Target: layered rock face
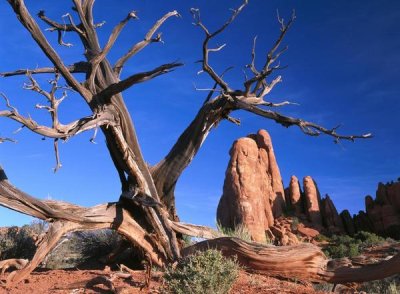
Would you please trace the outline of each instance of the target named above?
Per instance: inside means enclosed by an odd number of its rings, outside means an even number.
[[[223,191],[217,210],[217,220],[223,227],[232,228],[240,224],[245,225],[254,241],[263,242],[269,239],[280,245],[296,244],[298,240],[295,234],[309,240],[315,237],[318,233],[331,234],[347,233],[352,235],[358,231],[370,231],[382,235],[400,238],[400,182],[383,185],[379,183],[375,201],[371,196],[367,196],[365,200],[366,212],[361,211],[352,217],[347,209],[339,214],[329,195],[322,198],[316,183],[309,175],[303,178],[303,192],[297,176],[292,176],[288,187],[284,189],[280,172],[275,155],[270,135],[264,130],[260,130],[257,134],[253,134],[235,141],[230,151],[231,158],[227,168]],[[294,225],[292,220],[285,218],[284,214],[296,217],[299,224]]]

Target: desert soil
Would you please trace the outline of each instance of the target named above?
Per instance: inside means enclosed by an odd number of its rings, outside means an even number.
[[[95,284],[98,282],[106,282],[105,278],[110,278],[113,272],[105,270],[84,270],[72,269],[70,270],[39,270],[32,273],[27,279],[11,289],[0,288],[0,293],[25,294],[43,294],[52,293],[56,294],[67,293],[73,294],[82,293],[122,293],[126,294],[131,293],[163,293],[160,289],[162,282],[161,273],[154,272],[149,289],[144,288],[145,275],[144,271],[135,271],[132,278],[129,279],[117,278],[112,281],[116,291],[111,291],[109,287],[104,284]],[[291,293],[295,294],[308,293],[323,293],[321,292],[315,292],[311,284],[284,281],[255,274],[250,274],[242,271],[237,280],[230,293],[241,293],[246,294],[255,293],[259,294],[264,293]],[[3,281],[7,276],[0,276]]]

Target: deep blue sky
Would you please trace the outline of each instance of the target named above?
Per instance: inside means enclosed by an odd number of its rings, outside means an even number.
[[[314,176],[322,193],[331,195],[339,210],[349,208],[353,214],[364,207],[364,195],[375,194],[377,182],[395,180],[400,176],[399,127],[400,101],[400,88],[398,79],[400,75],[400,2],[396,0],[386,1],[278,1],[252,0],[240,16],[214,44],[228,43],[224,50],[211,56],[211,63],[219,72],[232,64],[236,68],[225,77],[232,87],[241,87],[243,79],[242,67],[249,62],[253,36],[258,36],[257,55],[259,64],[277,36],[279,28],[276,19],[276,9],[287,19],[294,8],[298,17],[284,43],[289,45],[289,51],[281,58],[281,63],[289,67],[282,72],[283,81],[270,95],[271,101],[291,100],[301,104],[280,109],[284,113],[314,121],[328,127],[342,123],[341,133],[354,134],[372,132],[375,137],[371,140],[334,144],[332,138],[326,136],[317,138],[305,136],[296,128],[286,129],[270,121],[240,111],[234,115],[242,120],[240,128],[225,121],[214,129],[190,167],[185,171],[177,185],[177,208],[182,220],[200,224],[214,225],[216,207],[221,194],[225,170],[228,163],[228,152],[234,140],[264,127],[271,134],[285,186],[293,173],[301,178],[307,175]],[[110,31],[130,10],[137,10],[140,20],[128,24],[109,58],[114,61],[134,43],[140,41],[149,27],[165,12],[177,9],[183,17],[171,19],[161,28],[165,44],[154,44],[133,58],[124,71],[124,75],[153,68],[163,63],[178,60],[186,64],[174,72],[137,86],[124,93],[125,100],[132,114],[146,160],[153,164],[162,158],[197,112],[206,93],[195,91],[193,85],[207,88],[213,85],[208,76],[196,74],[200,66],[194,62],[201,58],[202,32],[191,24],[190,7],[200,7],[204,22],[212,29],[223,23],[230,15],[229,8],[239,6],[240,1],[187,1],[113,1],[97,0],[94,19],[108,22],[99,31],[102,41],[106,40]],[[118,179],[100,134],[95,145],[88,142],[92,133],[80,135],[61,145],[62,170],[53,175],[54,158],[52,143],[24,130],[16,135],[11,134],[19,126],[1,117],[0,136],[14,136],[18,144],[0,144],[0,163],[16,186],[39,198],[49,198],[88,205],[117,200],[119,193]],[[0,49],[0,71],[50,65],[16,19],[5,0],[0,5],[0,34],[2,38]],[[42,98],[21,88],[25,78],[0,78],[0,88],[21,111],[42,122],[48,122],[47,116],[33,108]],[[33,14],[44,8],[48,16],[61,21],[61,16],[70,10],[71,1],[27,1]],[[88,108],[78,96],[71,95],[60,108],[64,123],[90,113]],[[58,47],[55,33],[46,33],[67,63],[82,60],[82,50],[77,39],[71,35],[65,36],[65,41],[74,43],[74,47],[67,49]],[[0,208],[0,226],[30,222],[30,218]],[[48,76],[37,79],[44,85]]]

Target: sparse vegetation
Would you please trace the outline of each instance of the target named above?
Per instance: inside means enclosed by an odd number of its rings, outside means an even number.
[[[354,237],[354,238],[359,240],[362,242],[360,246],[362,248],[361,249],[375,245],[381,244],[381,243],[385,242],[385,238],[379,236],[373,233],[362,231],[360,232],[358,232]]]
[[[400,276],[398,275],[393,277],[392,277],[381,280],[367,282],[362,284],[360,288],[357,290],[361,291],[364,291],[369,294],[396,294],[400,293]]]
[[[120,236],[114,231],[110,230],[95,230],[93,231],[71,233],[63,239],[52,253],[48,256],[44,262],[44,267],[55,268],[64,268],[73,267],[88,261],[92,258],[97,258],[105,255],[115,248],[120,240]],[[48,224],[43,221],[33,221],[31,224],[20,227],[11,227],[0,234],[0,260],[15,258],[31,259],[36,251],[36,243],[38,239],[47,229]]]
[[[328,236],[327,238],[327,236],[323,234],[320,234],[316,236],[315,239],[316,241],[321,242],[329,242],[330,240]]]
[[[5,259],[16,258],[31,259],[35,253],[36,247],[35,243],[36,243],[38,236],[45,232],[47,228],[46,222],[40,221],[35,221],[30,224],[20,227],[14,226],[9,228],[5,231],[0,234],[0,258]]]
[[[295,217],[290,218],[292,219],[291,225],[291,229],[292,231],[296,231],[299,224],[299,220],[298,218],[294,216]]]
[[[318,240],[325,240],[329,242],[329,245],[324,248],[323,250],[326,255],[332,258],[353,257],[358,256],[362,250],[373,245],[379,244],[385,241],[385,239],[373,233],[363,231],[359,232],[352,237],[348,235],[334,235],[330,238],[320,235]]]
[[[231,237],[235,237],[241,239],[245,241],[252,241],[251,236],[248,230],[245,225],[241,224],[236,225],[234,229],[224,227],[220,224],[218,222],[217,227],[218,231],[227,236]]]
[[[217,228],[219,232],[226,236],[238,238],[248,242],[252,242],[253,241],[249,231],[248,230],[245,225],[241,224],[236,225],[234,229],[223,227],[221,224],[217,223]],[[266,241],[262,243],[267,244],[272,244],[272,242],[266,234]]]
[[[165,285],[164,289],[167,293],[182,294],[203,294],[207,293],[220,294],[228,293],[237,277],[239,272],[239,266],[235,260],[228,259],[224,258],[220,251],[211,249],[203,252],[198,252],[181,260],[175,268],[169,267],[164,276]]]
[[[335,285],[328,283],[316,283],[318,284],[313,284],[313,287],[315,291],[326,292],[332,292],[333,286]]]
[[[56,248],[46,259],[46,268],[71,268],[85,263],[91,260],[104,256],[113,250],[117,246],[121,239],[121,237],[115,231],[104,229],[102,230],[98,230],[82,232],[75,232],[70,234],[60,242]]]
[[[191,236],[187,235],[182,235],[182,240],[184,244],[184,248],[185,247],[192,245],[194,242],[193,238]]]

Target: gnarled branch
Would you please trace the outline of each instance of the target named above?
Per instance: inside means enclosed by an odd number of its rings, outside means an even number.
[[[173,11],[167,13],[152,26],[145,36],[144,40],[141,41],[130,48],[127,53],[123,55],[120,59],[118,59],[113,68],[114,68],[114,72],[119,76],[125,63],[133,56],[136,54],[144,48],[149,44],[155,42],[160,42],[161,40],[161,34],[158,34],[155,38],[153,37],[156,32],[167,19],[173,16],[179,16],[179,13],[177,11]]]
[[[283,115],[277,112],[269,110],[261,109],[261,108],[251,104],[249,104],[239,99],[235,101],[238,108],[248,111],[260,116],[273,120],[278,123],[285,127],[288,127],[296,125],[306,134],[312,136],[318,136],[322,133],[333,137],[336,143],[340,139],[353,141],[356,139],[363,139],[372,138],[372,134],[368,133],[360,135],[342,135],[337,133],[336,131],[338,127],[335,127],[331,129],[328,129],[315,123],[306,121],[302,119]]]
[[[208,48],[209,41],[216,36],[225,30],[236,18],[245,7],[248,3],[248,0],[245,0],[240,7],[233,11],[233,13],[229,20],[222,26],[217,30],[211,33],[203,23],[202,23],[200,15],[200,9],[191,8],[191,12],[193,16],[195,25],[200,27],[204,32],[206,36],[203,42],[202,51],[203,52],[202,69],[209,74],[212,79],[226,92],[231,91],[228,85],[215,71],[209,64],[209,52],[220,51],[225,45],[220,46],[216,49],[212,49]]]
[[[94,87],[95,80],[94,79],[97,72],[97,70],[100,64],[104,59],[107,55],[113,46],[121,32],[130,19],[136,19],[137,17],[135,13],[135,11],[131,11],[116,27],[115,26],[106,44],[99,54],[95,55],[90,61],[91,67],[91,73],[88,79],[89,83],[90,83],[91,87]]]
[[[29,12],[26,7],[23,0],[8,0],[14,11],[18,17],[23,26],[29,31],[33,38],[39,46],[49,59],[59,71],[65,79],[69,85],[81,95],[87,101],[91,101],[92,96],[90,92],[81,85],[73,76],[54,49],[51,46],[43,34],[38,25]]]
[[[0,77],[7,77],[21,75],[32,74],[30,75],[39,74],[43,74],[54,73],[58,72],[57,68],[53,67],[42,67],[44,68],[30,69],[21,69],[13,71],[7,72],[2,72],[0,73]],[[88,73],[89,67],[89,63],[87,62],[82,61],[73,64],[66,67],[70,73]]]
[[[114,115],[109,111],[107,109],[94,115],[82,118],[69,123],[70,124],[63,124],[59,123],[56,127],[50,127],[38,124],[37,122],[30,117],[26,117],[20,114],[16,108],[10,105],[8,98],[2,93],[0,94],[6,101],[7,106],[12,110],[4,110],[0,111],[0,117],[7,117],[15,121],[21,123],[25,127],[38,134],[50,138],[56,138],[66,140],[71,137],[85,131],[93,129],[103,125],[111,126],[115,124]]]
[[[112,84],[105,89],[101,92],[97,94],[97,96],[108,97],[108,98],[125,90],[136,84],[144,82],[149,80],[160,75],[168,73],[172,71],[176,67],[182,66],[182,63],[173,62],[173,63],[164,64],[152,70],[147,72],[143,72],[135,74],[123,80],[116,83]]]

